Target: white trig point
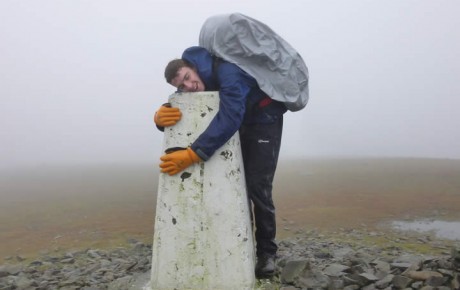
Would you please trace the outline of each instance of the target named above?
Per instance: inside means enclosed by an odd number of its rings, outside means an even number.
[[[210,160],[193,165],[182,172],[172,176],[160,172],[154,233],[151,278],[149,289],[156,290],[228,290],[237,290],[253,289],[255,284],[254,267],[254,247],[244,175],[244,170],[238,132],[227,143],[217,150]],[[178,147],[188,147],[206,128],[219,109],[219,96],[217,92],[201,92],[199,93],[181,93],[170,95],[169,101],[173,107],[179,107],[182,113],[182,119],[174,126],[165,128],[163,150]]]

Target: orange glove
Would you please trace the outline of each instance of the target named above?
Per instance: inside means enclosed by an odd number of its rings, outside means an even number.
[[[164,127],[171,126],[175,125],[181,118],[182,114],[179,109],[180,108],[173,108],[169,103],[165,103],[167,104],[162,105],[159,109],[155,114],[154,119],[155,124],[160,127]]]
[[[190,148],[178,150],[171,153],[166,154],[160,157],[160,160],[163,161],[160,165],[161,171],[170,175],[174,175],[182,171],[194,163],[200,162],[201,160],[197,154]]]

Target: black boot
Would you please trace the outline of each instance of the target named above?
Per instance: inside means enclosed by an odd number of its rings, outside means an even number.
[[[257,279],[270,278],[274,276],[275,272],[275,255],[263,254],[257,258],[257,261],[255,269],[255,274]]]

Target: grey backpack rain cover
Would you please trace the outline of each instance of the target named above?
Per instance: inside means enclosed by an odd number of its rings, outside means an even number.
[[[199,45],[205,48],[212,54],[236,65],[255,78],[260,88],[273,99],[284,103],[289,111],[298,111],[305,107],[309,98],[308,80],[309,78],[308,69],[302,58],[296,50],[270,28],[266,25],[254,19],[239,13],[228,14],[212,16],[206,20],[201,29],[199,39]]]

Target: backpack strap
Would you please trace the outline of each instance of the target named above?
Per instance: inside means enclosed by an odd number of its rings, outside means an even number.
[[[214,55],[212,55],[212,63],[213,61],[212,66],[213,73],[214,77],[217,72],[217,70],[219,66],[222,61],[222,59]]]
[[[219,89],[220,87],[220,83],[219,85],[218,83],[217,72],[218,68],[222,61],[222,59],[214,55],[212,55],[212,75],[216,84],[218,84],[218,87]]]

